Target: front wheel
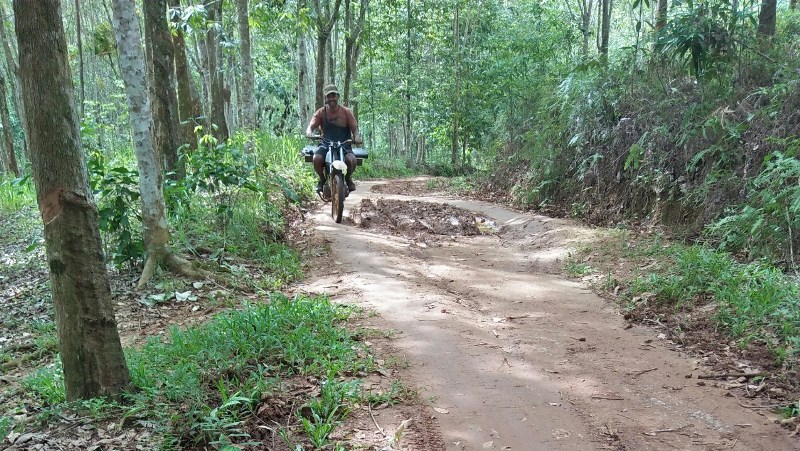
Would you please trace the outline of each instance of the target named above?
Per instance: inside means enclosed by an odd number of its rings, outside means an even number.
[[[343,216],[344,201],[346,194],[345,189],[346,189],[342,173],[337,173],[332,177],[331,184],[331,214],[336,223],[341,223]]]

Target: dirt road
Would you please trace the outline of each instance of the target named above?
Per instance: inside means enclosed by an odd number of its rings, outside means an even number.
[[[384,328],[400,332],[393,344],[409,363],[410,383],[422,388],[421,397],[427,404],[415,431],[427,430],[404,449],[503,450],[783,450],[800,449],[800,442],[772,422],[776,417],[767,409],[744,408],[748,401],[733,396],[712,381],[697,379],[705,370],[693,357],[674,350],[650,328],[629,327],[614,307],[584,287],[561,276],[567,251],[578,241],[591,241],[594,232],[571,222],[515,212],[497,205],[436,196],[414,197],[380,193],[375,183],[363,183],[347,200],[346,215],[367,199],[384,199],[396,206],[416,202],[444,203],[477,213],[496,225],[500,233],[473,236],[424,233],[333,223],[326,207],[314,213],[316,231],[329,238],[334,257],[347,271],[344,276],[317,270],[303,286],[304,291],[329,293],[333,298],[375,309]],[[402,221],[423,220],[424,229],[433,229],[432,221],[443,220],[455,225],[464,219],[447,215],[425,220],[409,209]],[[361,222],[377,222],[361,213],[355,218]]]

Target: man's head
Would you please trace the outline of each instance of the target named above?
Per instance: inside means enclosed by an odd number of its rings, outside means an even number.
[[[323,90],[323,93],[326,103],[337,105],[339,97],[339,93],[337,87],[333,84],[326,84]]]

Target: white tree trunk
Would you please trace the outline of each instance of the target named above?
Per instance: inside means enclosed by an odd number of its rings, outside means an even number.
[[[163,177],[159,163],[155,156],[152,136],[153,122],[146,81],[146,74],[139,22],[135,10],[135,2],[127,0],[113,0],[113,23],[119,55],[119,67],[125,85],[130,111],[130,118],[134,147],[139,169],[139,186],[142,203],[145,248],[148,253],[148,259],[142,279],[146,279],[145,275],[147,271],[164,259],[168,253],[167,247],[169,234],[165,213],[165,203],[162,190]]]
[[[309,70],[309,63],[307,55],[307,45],[305,32],[298,27],[297,36],[297,50],[298,58],[297,62],[298,78],[298,103],[300,123],[300,131],[305,130],[309,122],[310,110],[308,90],[309,88],[309,80],[308,76]]]
[[[248,18],[248,0],[237,0],[238,14],[238,26],[240,38],[240,47],[242,70],[241,90],[242,120],[242,128],[246,130],[253,130],[256,126],[254,92],[254,74],[251,53],[250,32]]]

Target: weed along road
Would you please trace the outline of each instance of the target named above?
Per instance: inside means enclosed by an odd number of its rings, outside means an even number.
[[[774,423],[775,415],[768,410],[747,408],[721,386],[697,379],[705,370],[695,357],[675,350],[652,329],[627,324],[614,306],[562,274],[569,247],[592,240],[596,233],[568,221],[512,211],[498,205],[453,198],[431,192],[408,196],[392,193],[413,191],[391,185],[405,182],[362,182],[345,204],[347,221],[336,225],[324,205],[313,216],[316,232],[330,244],[333,258],[345,269],[341,275],[319,267],[300,288],[377,311],[382,328],[396,332],[393,342],[395,354],[409,365],[402,372],[407,384],[419,389],[420,420],[406,427],[408,437],[428,431],[404,449],[503,450],[586,450],[609,449],[644,450],[800,450],[797,439]],[[379,416],[375,425],[392,433],[400,418]],[[430,429],[438,431],[439,436],[431,438]]]

